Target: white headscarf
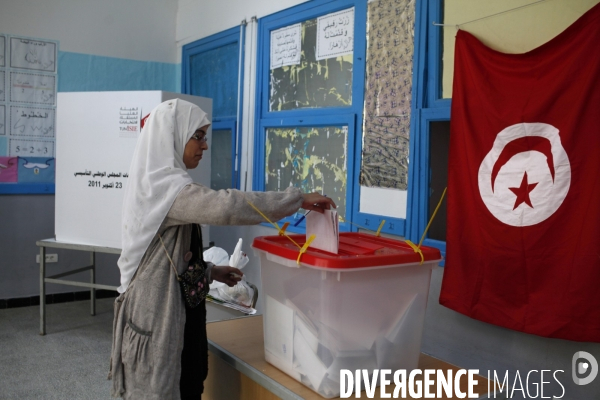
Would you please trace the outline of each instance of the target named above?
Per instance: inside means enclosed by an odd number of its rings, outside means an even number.
[[[128,181],[126,185],[122,213],[122,252],[118,262],[121,274],[121,286],[117,289],[121,293],[125,292],[144,254],[167,214],[179,192],[192,181],[183,162],[184,149],[188,141],[197,129],[210,124],[206,113],[197,106],[181,99],[175,99],[161,103],[151,113],[138,139],[130,168]]]

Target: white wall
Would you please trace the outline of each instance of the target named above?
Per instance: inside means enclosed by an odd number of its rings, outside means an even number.
[[[161,76],[154,76],[162,71],[175,71],[175,64],[179,62],[175,40],[175,29],[178,0],[0,0],[0,33],[40,38],[59,41],[61,52],[82,53],[91,57],[82,57],[82,65],[63,64],[71,71],[81,68],[81,73],[76,77],[59,75],[59,88],[64,81],[76,82],[68,87],[74,91],[85,90],[89,86],[83,84],[77,87],[77,83],[97,83],[91,87],[107,82],[118,84],[138,75],[157,80],[148,89],[160,89]],[[0,265],[0,299],[25,298],[39,294],[39,270],[34,258],[39,252],[35,241],[52,237],[54,233],[54,195],[0,195]],[[48,265],[48,274],[54,274],[87,265],[89,256],[85,253],[58,250],[59,263]],[[118,286],[119,274],[116,265],[116,256],[100,255],[97,260],[98,269],[97,278],[99,283]],[[119,78],[114,76],[115,67],[105,57],[134,60],[130,63],[117,61],[116,65],[127,68]],[[75,287],[51,284],[47,286],[47,293],[73,292]],[[171,64],[173,68],[152,68],[155,63]],[[35,221],[28,224],[22,221]],[[131,90],[142,90],[137,87]]]
[[[249,22],[252,16],[259,18],[291,7],[306,1],[306,0],[222,0],[178,0],[176,41],[179,48],[186,44],[236,26],[245,19]]]
[[[63,51],[145,61],[152,61],[170,63],[178,63],[175,41],[175,30],[178,0],[31,0],[1,0],[0,5],[0,32],[2,33],[56,40],[60,41],[59,49]]]
[[[598,4],[598,0],[552,1],[536,4],[537,2],[525,0],[482,1],[477,0],[454,0],[445,2],[444,17],[444,23],[454,25],[474,21],[460,26],[461,29],[473,34],[489,47],[504,53],[524,53],[540,46],[559,34],[595,5]],[[444,27],[443,70],[443,98],[451,98],[454,61],[454,43],[457,30],[453,27]],[[516,10],[494,15],[512,9]]]
[[[251,23],[252,17],[260,18],[305,2],[307,0],[280,0],[276,1],[264,0],[229,0],[225,3],[221,0],[179,0],[178,5],[176,42],[177,40],[177,57],[181,60],[182,46],[192,42],[240,25],[242,20],[247,20],[245,52],[244,83],[242,104],[243,118],[240,122],[242,129],[241,137],[242,143],[241,169],[240,173],[242,178],[241,190],[250,189],[252,185],[254,122],[254,95],[256,72],[256,49],[257,23]]]

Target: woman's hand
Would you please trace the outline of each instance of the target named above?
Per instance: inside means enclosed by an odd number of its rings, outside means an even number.
[[[301,207],[306,210],[316,211],[322,213],[327,209],[330,209],[330,206],[337,208],[335,202],[331,199],[318,193],[317,191],[312,193],[303,194],[303,202]]]
[[[240,281],[243,274],[242,271],[236,268],[228,266],[218,266],[214,265],[211,271],[211,278],[218,281],[226,284],[230,287],[234,286],[238,282]]]

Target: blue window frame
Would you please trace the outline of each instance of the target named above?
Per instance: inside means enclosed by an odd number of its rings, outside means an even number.
[[[231,160],[230,167],[231,172],[229,181],[226,187],[235,188],[239,187],[239,169],[236,171],[231,168],[234,165],[239,165],[239,159],[236,163],[236,155],[241,153],[241,141],[237,139],[237,124],[234,118],[213,119],[212,128],[212,140],[211,149],[212,147],[211,159],[214,165],[217,157],[223,157]],[[216,151],[221,151],[220,146],[217,150],[215,144],[218,140],[223,143],[225,148],[221,149],[226,152],[228,147],[230,149],[229,154],[215,154]],[[211,188],[216,189],[225,189],[224,184],[218,185],[218,179],[211,179]],[[216,168],[211,164],[211,175],[221,171],[223,168]],[[224,134],[224,138],[217,137]],[[213,187],[214,183],[218,187]]]
[[[427,69],[429,72],[427,75],[427,82],[426,91],[427,99],[426,108],[445,108],[449,109],[451,105],[451,99],[443,99],[442,90],[442,71],[443,65],[442,61],[443,53],[443,36],[445,33],[454,34],[453,28],[448,29],[440,26],[433,25],[433,22],[441,22],[444,18],[444,0],[427,0],[428,10],[427,14],[429,17],[424,28],[428,30],[427,37],[427,43],[428,49],[423,49],[423,53],[427,52]]]
[[[420,168],[420,163],[423,153],[419,140],[421,134],[420,125],[421,110],[427,105],[427,46],[428,34],[427,30],[428,8],[427,0],[417,0],[415,7],[414,47],[410,130],[408,179],[406,219],[387,217],[365,213],[359,211],[360,186],[355,191],[355,205],[354,218],[357,223],[371,229],[377,228],[384,218],[386,222],[381,232],[406,237],[414,242],[419,228],[418,218],[423,207],[420,203],[421,199],[418,194],[421,187],[425,184],[423,180],[425,176]],[[359,151],[356,155],[356,162],[360,166],[361,154]]]
[[[432,124],[450,121],[451,99],[444,99],[442,95],[442,71],[443,27],[434,26],[432,22],[443,22],[444,0],[422,0],[417,9],[418,15],[415,30],[415,62],[419,62],[423,66],[416,81],[417,85],[416,103],[412,121],[414,128],[411,138],[411,154],[415,155],[411,180],[414,184],[409,187],[409,226],[406,237],[417,244],[420,239],[428,222],[431,208],[436,206],[440,197],[439,191],[432,192],[431,188],[432,180],[432,161],[430,157]],[[431,238],[429,233],[422,244],[438,248],[445,257],[446,242],[442,240]],[[437,174],[446,174],[443,178],[447,183],[447,169],[438,168]],[[445,225],[445,221],[440,221],[438,215],[435,222]],[[444,202],[441,207],[446,207]]]
[[[356,135],[355,114],[342,114],[332,118],[322,116],[302,118],[264,119],[260,120],[258,135],[264,142],[269,129],[284,129],[289,128],[300,130],[303,128],[316,129],[323,127],[342,127],[346,129],[347,141],[347,170],[350,171],[354,168],[352,155],[355,150],[353,141],[349,139]],[[266,173],[260,173],[255,176],[254,181],[255,190],[277,189],[279,188],[266,187]],[[345,204],[340,204],[339,200],[334,199],[338,205],[338,212],[342,213],[347,210],[351,209],[352,205],[349,190],[346,190],[345,196]],[[256,146],[255,154],[256,160],[266,160],[266,145]],[[304,220],[295,226],[298,215],[291,217],[289,221],[291,223],[290,230],[302,230],[306,227]],[[340,230],[351,231],[351,225],[344,216],[345,222],[340,222]],[[332,192],[325,192],[326,195],[333,197]],[[294,168],[290,164],[289,168]],[[285,189],[286,185],[280,189]]]
[[[240,188],[240,180],[239,175],[241,160],[240,154],[241,148],[241,133],[239,128],[242,117],[242,109],[239,103],[242,101],[243,75],[240,71],[239,65],[243,65],[244,51],[245,31],[238,26],[183,46],[182,53],[182,93],[213,98],[213,130],[231,130],[231,188]]]
[[[300,135],[308,135],[306,130],[333,129],[345,132],[346,140],[344,162],[346,183],[343,196],[344,221],[340,223],[340,229],[348,231],[357,229],[350,224],[357,209],[354,192],[357,186],[360,161],[360,151],[362,136],[362,121],[366,42],[366,0],[322,0],[308,2],[266,17],[259,20],[258,41],[257,94],[256,92],[257,118],[255,129],[255,157],[253,183],[253,190],[264,190],[268,188],[267,175],[267,136],[271,130],[282,129],[295,130]],[[354,42],[353,46],[351,76],[346,78],[351,90],[350,104],[317,106],[296,109],[270,110],[269,97],[271,93],[270,45],[271,32],[296,24],[309,23],[318,17],[344,11],[354,7]],[[295,227],[298,217],[289,217],[290,231],[304,231],[304,221]],[[327,189],[323,189],[324,194],[331,195]]]
[[[258,64],[256,101],[257,107],[257,120],[255,128],[255,139],[254,190],[265,190],[267,131],[272,128],[294,128],[345,125],[348,130],[346,206],[345,220],[352,223],[341,223],[340,229],[355,231],[359,225],[375,231],[383,218],[386,222],[381,232],[404,236],[415,243],[419,241],[430,216],[431,204],[439,200],[439,192],[431,193],[431,127],[437,123],[450,121],[451,100],[442,98],[441,65],[443,31],[439,27],[431,25],[433,21],[443,21],[443,0],[419,0],[416,5],[414,58],[410,135],[410,155],[407,209],[406,219],[390,217],[360,212],[360,190],[359,179],[362,151],[363,98],[365,74],[366,30],[366,1],[345,0],[341,1],[322,0],[309,2],[259,20]],[[270,110],[270,32],[351,7],[355,9],[355,36],[353,60],[352,91],[352,104],[342,107],[307,108],[276,110]],[[436,247],[445,252],[445,241],[434,234],[435,238],[427,236],[423,244]],[[301,223],[300,231],[304,228]]]
[[[4,195],[5,194],[55,194],[55,183],[3,183],[0,186],[0,194]]]

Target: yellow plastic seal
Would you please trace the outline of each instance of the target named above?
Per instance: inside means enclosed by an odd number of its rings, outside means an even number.
[[[415,253],[419,253],[421,257],[421,261],[420,264],[423,264],[424,260],[424,256],[420,248],[414,244],[414,243],[409,240],[405,240],[406,243],[413,249]]]
[[[285,236],[285,232],[290,223],[289,222],[285,222],[283,226],[279,232],[280,237],[281,236]]]
[[[306,242],[302,247],[299,252],[299,254],[297,259],[297,263],[299,266],[300,262],[301,256],[305,253],[312,242],[316,237],[316,235],[315,234],[311,234]]]
[[[382,220],[379,226],[375,236],[378,237],[380,236],[380,233],[386,221],[384,220]]]

